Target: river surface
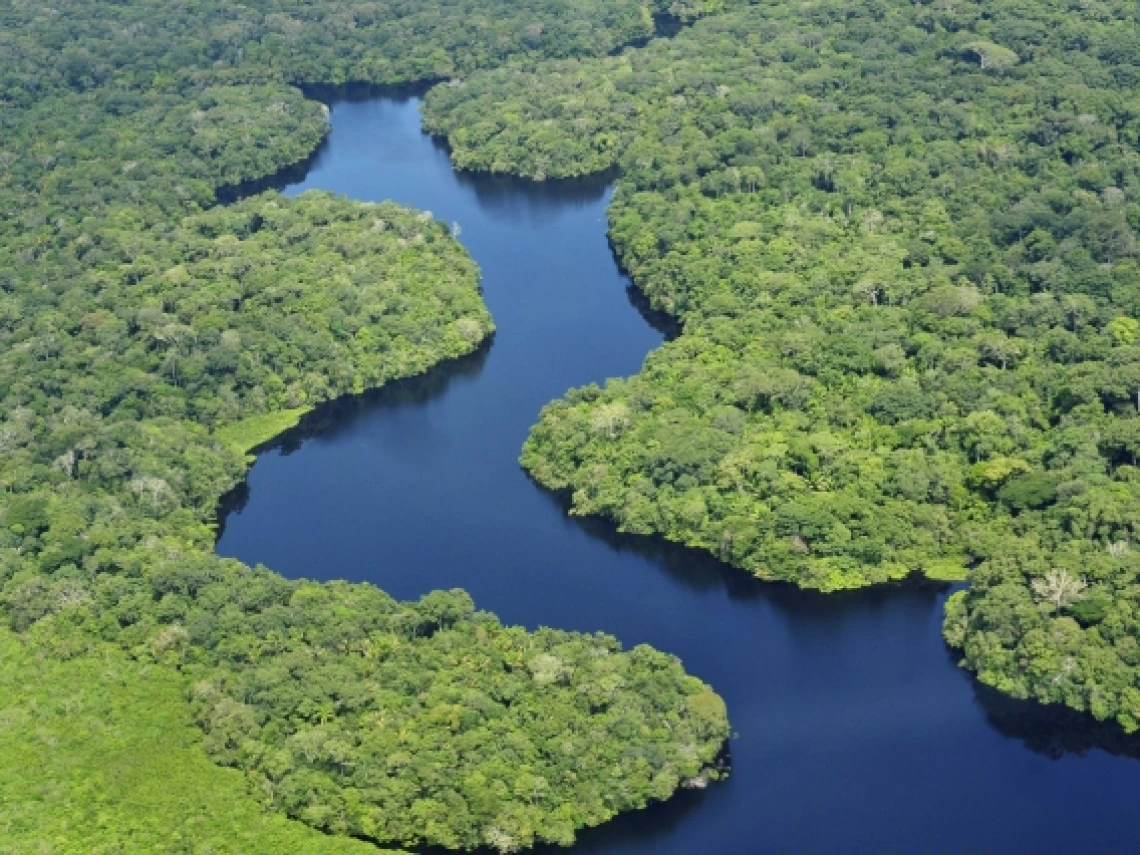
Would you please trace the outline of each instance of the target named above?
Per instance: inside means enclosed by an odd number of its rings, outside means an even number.
[[[541,407],[573,386],[635,372],[669,327],[643,309],[615,263],[606,240],[607,180],[539,184],[454,173],[444,149],[420,131],[417,96],[389,95],[334,104],[331,136],[289,194],[320,187],[362,200],[394,199],[460,225],[460,238],[481,267],[486,300],[499,329],[493,341],[471,357],[369,395],[327,405],[262,453],[225,518],[218,553],[269,566],[288,576],[371,581],[399,598],[415,598],[435,588],[463,587],[506,623],[614,633],[628,646],[644,642],[675,654],[726,699],[734,729],[731,779],[583,833],[573,853],[681,855],[764,852],[803,853],[1136,852],[1140,781],[1137,743],[1076,716],[1005,700],[983,689],[957,668],[939,633],[946,587],[903,587],[824,596],[757,582],[696,552],[651,540],[618,535],[605,523],[568,518],[562,501],[530,482],[516,460]]]

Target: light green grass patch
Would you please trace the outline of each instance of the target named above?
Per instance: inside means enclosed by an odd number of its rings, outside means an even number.
[[[248,855],[380,855],[381,850],[353,839],[326,836],[302,824],[264,810],[239,771],[216,766],[205,754],[185,703],[185,678],[170,668],[136,663],[110,647],[66,662],[40,656],[7,629],[0,629],[0,854],[101,855],[105,853],[198,853]]]
[[[312,407],[306,406],[255,415],[217,429],[214,435],[227,445],[243,454],[248,453],[258,446],[272,439],[287,430],[296,426],[304,415],[311,411]]]
[[[922,568],[923,575],[932,581],[953,582],[967,581],[970,573],[962,559],[943,559],[926,563]]]

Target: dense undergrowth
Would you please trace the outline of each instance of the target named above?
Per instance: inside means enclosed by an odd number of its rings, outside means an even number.
[[[638,376],[577,390],[545,409],[521,460],[541,483],[572,492],[575,512],[605,514],[627,531],[658,534],[705,549],[759,576],[829,591],[921,575],[971,580],[949,603],[945,635],[983,681],[1016,696],[1064,704],[1140,728],[1140,514],[1140,245],[1140,22],[1135,4],[1120,2],[788,2],[765,0],[698,23],[671,40],[609,57],[514,65],[430,92],[425,123],[449,139],[457,162],[469,168],[553,177],[619,167],[621,175],[610,214],[610,235],[621,260],[653,303],[682,319],[685,333],[650,356]]]
[[[600,54],[651,33],[655,8],[629,2],[465,2],[450,6],[355,2],[285,3],[74,3],[60,9],[16,1],[0,8],[0,606],[19,643],[6,633],[0,679],[16,687],[43,656],[44,685],[7,697],[5,736],[55,742],[60,756],[21,770],[18,752],[4,766],[4,851],[182,850],[226,836],[218,851],[324,851],[308,829],[261,812],[272,808],[326,831],[400,843],[516,849],[542,839],[568,843],[576,829],[661,797],[712,765],[728,732],[723,702],[672,658],[643,647],[624,653],[607,637],[503,628],[458,591],[400,605],[370,586],[299,583],[211,554],[217,501],[244,476],[245,452],[316,403],[407,376],[475,349],[493,327],[478,293],[476,268],[442,224],[392,204],[363,205],[317,193],[290,200],[271,192],[219,208],[218,194],[308,157],[329,129],[322,105],[304,99],[289,83],[396,82],[442,78],[515,59]],[[213,760],[245,770],[243,783],[188,744],[184,691]],[[676,7],[688,17],[712,7]]]

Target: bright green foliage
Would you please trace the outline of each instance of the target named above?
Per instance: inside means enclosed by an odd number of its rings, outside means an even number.
[[[1006,48],[988,41],[974,41],[963,46],[966,52],[977,57],[982,69],[1002,70],[1017,64],[1020,60],[1016,53]]]
[[[215,431],[215,437],[224,444],[243,454],[251,451],[297,425],[306,413],[311,412],[311,407],[299,407],[250,416],[231,424],[226,425]]]
[[[637,377],[577,391],[547,408],[524,449],[523,464],[544,484],[572,492],[575,513],[605,513],[627,531],[658,534],[701,547],[760,576],[827,590],[884,582],[920,572],[944,580],[972,569],[973,586],[951,604],[946,633],[983,680],[1014,694],[1069,705],[1140,727],[1140,566],[1129,544],[1140,538],[1140,348],[1136,348],[1140,300],[1140,25],[1134,4],[1107,0],[1076,9],[1066,2],[764,2],[700,22],[671,40],[611,57],[495,70],[429,93],[427,123],[449,137],[460,164],[539,177],[575,175],[616,165],[622,172],[609,221],[617,254],[653,303],[684,320],[684,334],[652,355]],[[1054,598],[1048,590],[1060,577],[1071,594]]]
[[[503,628],[460,593],[438,593],[404,606],[371,587],[292,582],[211,554],[217,500],[245,474],[246,453],[323,401],[414,374],[474,350],[492,331],[471,260],[441,223],[390,203],[361,205],[316,192],[291,200],[270,192],[219,208],[217,200],[250,193],[254,182],[307,159],[328,131],[327,111],[289,83],[395,82],[444,77],[520,57],[596,55],[650,34],[656,7],[633,2],[469,0],[443,8],[417,3],[105,3],[82,0],[57,9],[16,2],[0,9],[0,611],[8,626],[34,640],[41,685],[27,689],[32,663],[9,635],[2,636],[0,758],[0,851],[227,851],[353,851],[357,842],[328,842],[259,809],[261,802],[324,830],[409,843],[515,848],[541,840],[570,842],[576,829],[668,795],[688,777],[707,776],[729,730],[722,701],[671,658],[642,647],[623,654],[611,638]],[[187,692],[214,760],[244,769],[244,777],[209,765],[189,738]],[[691,19],[717,4],[680,3],[674,13]]]
[[[380,852],[368,844],[328,837],[266,810],[238,772],[219,768],[205,754],[185,702],[186,681],[170,668],[133,662],[115,648],[99,647],[82,657],[61,663],[19,642],[10,631],[0,628],[0,854],[17,855],[50,852],[59,855],[100,855],[123,852],[206,852],[239,855],[321,855]]]

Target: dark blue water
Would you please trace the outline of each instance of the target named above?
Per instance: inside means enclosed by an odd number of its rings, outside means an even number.
[[[760,584],[701,555],[647,539],[622,537],[602,523],[568,518],[560,501],[531,483],[516,464],[520,447],[541,406],[576,385],[634,372],[664,335],[638,307],[604,237],[607,185],[602,181],[542,185],[454,174],[445,152],[420,132],[417,98],[389,97],[335,105],[331,138],[293,193],[320,187],[363,200],[395,199],[461,225],[461,238],[482,269],[485,297],[499,329],[493,343],[471,358],[373,394],[327,406],[259,458],[226,521],[218,552],[294,576],[370,580],[402,599],[461,585],[507,623],[609,631],[629,645],[645,642],[674,653],[725,697],[738,736],[731,744],[732,778],[583,834],[575,852],[673,854],[775,852],[1135,852],[1140,780],[1137,743],[1079,717],[1009,701],[978,687],[955,664],[939,635],[944,589],[900,588],[827,596]]]

